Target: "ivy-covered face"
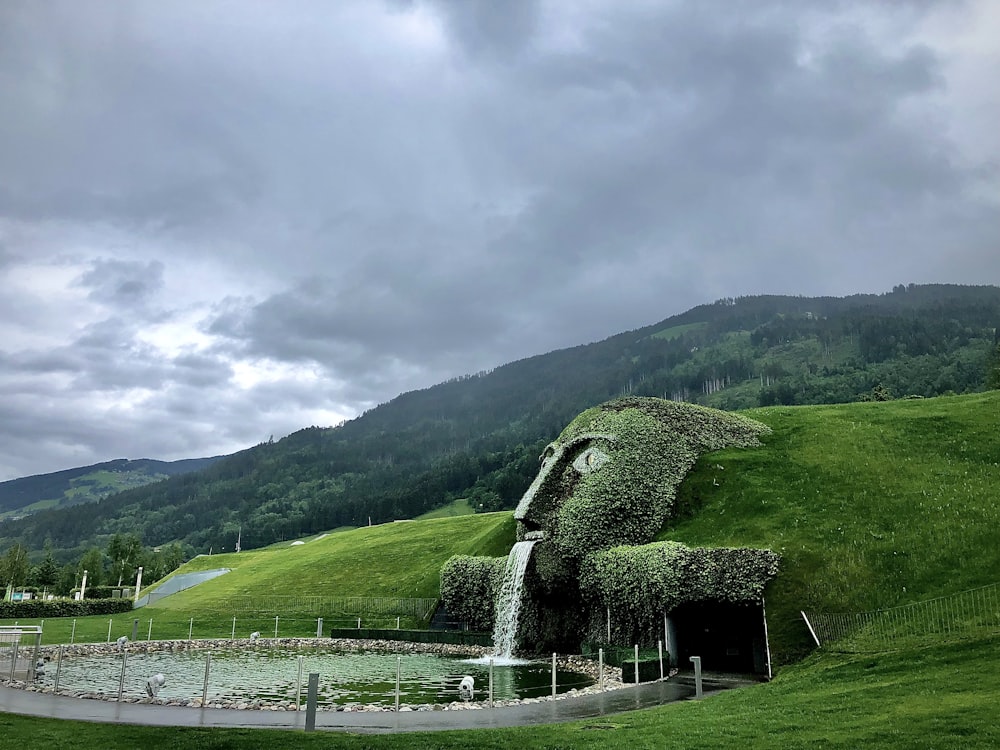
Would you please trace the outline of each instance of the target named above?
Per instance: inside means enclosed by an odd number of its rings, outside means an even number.
[[[578,560],[591,551],[627,544],[644,544],[652,540],[671,514],[677,486],[702,451],[733,445],[758,445],[757,436],[768,430],[764,425],[739,416],[695,406],[656,399],[632,398],[607,403],[582,413],[544,450],[540,471],[515,510],[520,538],[541,538],[552,543],[550,552],[566,560]]]

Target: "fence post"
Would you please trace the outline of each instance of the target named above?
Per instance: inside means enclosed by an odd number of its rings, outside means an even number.
[[[189,634],[188,641],[192,640],[193,626],[193,618],[194,617],[190,618],[189,627]]]
[[[70,642],[72,645],[75,641],[75,632],[77,621],[75,618],[72,623],[71,637]]]
[[[636,685],[640,684],[639,683],[639,649],[638,644],[634,644],[634,680]]]
[[[557,654],[553,651],[552,658],[551,678],[552,682],[552,698],[555,699],[556,695],[557,685],[556,670],[556,666]]]
[[[65,646],[60,644],[57,660],[56,672],[54,680],[53,694],[58,693],[62,659],[63,658]]]
[[[231,640],[235,640],[236,618],[234,615],[233,620],[231,638]]]
[[[494,660],[491,656],[489,660],[489,675],[488,698],[490,708],[494,707],[493,701],[494,689]]]
[[[147,641],[150,641],[151,639],[152,622],[153,622],[152,618],[150,618],[149,622],[149,626],[147,636]]]
[[[279,616],[275,615],[275,623],[274,638],[277,639],[278,637],[278,626]]]
[[[139,620],[138,618],[134,618],[133,623],[132,634],[131,639],[133,642],[137,640],[137,636]]]
[[[695,675],[696,697],[699,699],[703,697],[702,675],[701,666],[701,657],[697,656],[692,656],[690,659],[694,666]]]
[[[323,628],[323,618],[317,618],[317,628],[316,637],[321,639]]]
[[[359,629],[360,631],[361,625],[361,617],[358,617],[357,620],[357,629]]]
[[[296,711],[300,710],[301,688],[302,679],[304,663],[304,657],[300,655],[298,657],[298,673],[296,685]]]
[[[598,672],[599,684],[599,688],[602,693],[605,689],[604,672],[604,649],[599,647],[599,668]]]
[[[11,652],[11,666],[9,678],[9,682],[13,682],[14,680],[16,664],[19,646],[19,636],[18,639],[14,641]]]
[[[128,649],[126,647],[122,655],[122,665],[119,683],[117,702],[121,704],[123,693],[125,678],[128,655]]]
[[[663,680],[665,676],[663,658],[663,642],[661,639],[658,643],[658,650],[660,673],[660,680]]]
[[[107,642],[110,643],[112,628],[113,618],[109,620],[109,625],[107,638]]]
[[[206,660],[201,707],[204,708],[207,703],[207,698],[211,665],[211,652],[206,653]]]
[[[395,687],[395,711],[399,713],[400,697],[400,683],[401,661],[401,656],[397,655],[397,663]]]
[[[315,725],[319,677],[319,673],[310,673],[308,683],[307,702],[305,728],[307,732],[315,730]]]

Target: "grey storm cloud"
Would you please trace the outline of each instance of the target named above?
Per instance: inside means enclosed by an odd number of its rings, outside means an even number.
[[[337,422],[408,389],[647,324],[721,296],[759,293],[844,294],[885,290],[899,282],[995,282],[1000,276],[998,92],[990,81],[1000,59],[1000,43],[982,31],[1000,20],[991,2],[611,2],[607,0],[404,0],[341,2],[228,0],[89,4],[14,0],[0,6],[0,248],[0,402],[0,478],[135,449],[164,459],[223,452],[310,424]],[[32,453],[18,444],[24,434],[44,447]]]

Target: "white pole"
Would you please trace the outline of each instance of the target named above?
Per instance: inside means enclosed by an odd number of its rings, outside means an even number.
[[[634,672],[635,684],[638,685],[639,683],[639,648],[637,644],[635,644],[634,649]]]
[[[117,702],[121,704],[123,692],[125,679],[128,652],[127,647],[123,654],[122,661],[122,665],[119,684]]]
[[[279,617],[275,615],[275,623],[274,638],[277,639],[278,635],[278,625]]]
[[[357,619],[357,629],[359,629],[360,631],[361,625],[361,619],[359,616]]]
[[[663,640],[659,641],[658,642],[659,664],[660,668],[660,679],[663,680],[665,675],[664,669],[663,658]]]
[[[551,670],[552,678],[552,698],[555,699],[556,695],[557,686],[556,671],[556,664],[557,654],[553,651],[552,658],[552,666]]]
[[[401,656],[397,656],[397,664],[395,688],[395,711],[399,713],[400,697],[400,683],[401,661]]]
[[[494,682],[494,659],[491,657],[489,661],[489,692],[488,699],[490,708],[493,708]]]
[[[141,587],[143,568],[141,565],[138,569],[134,597],[134,601],[137,601],[139,598],[139,592]]]
[[[603,692],[605,688],[604,677],[604,652],[603,648],[599,648],[599,669],[598,673],[599,679],[599,687],[601,692]]]
[[[75,632],[77,621],[78,620],[74,619],[72,624],[71,637],[70,643],[73,644],[75,641]]]
[[[81,600],[85,599],[85,593],[88,574],[88,570],[84,570],[80,592],[80,598]]]
[[[112,628],[113,619],[109,619],[109,625],[107,638],[107,642],[110,643]]]
[[[150,641],[151,639],[152,622],[153,622],[152,618],[150,618],[147,636],[147,641]]]
[[[397,616],[397,628],[395,629],[399,630],[400,628],[400,616]]]
[[[235,639],[236,619],[234,615],[233,620],[231,636],[231,640]]]
[[[189,627],[189,636],[188,640],[192,640],[193,626],[193,618],[194,617],[190,618]]]
[[[204,708],[207,703],[207,698],[211,664],[211,652],[206,653],[206,660],[201,707]]]
[[[301,689],[302,680],[304,664],[304,657],[300,655],[298,658],[298,673],[296,687],[296,710],[298,711],[300,707]]]
[[[60,645],[57,660],[56,675],[55,675],[53,691],[54,694],[58,693],[61,668],[62,661],[65,649],[65,645]]]

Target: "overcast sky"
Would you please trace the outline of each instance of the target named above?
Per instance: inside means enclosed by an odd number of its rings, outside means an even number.
[[[228,453],[305,426],[334,424],[403,392],[535,354],[601,339],[722,297],[762,293],[817,295],[886,291],[899,282],[999,283],[1000,273],[1000,2],[939,2],[528,0],[128,0],[0,0],[0,480],[122,457],[172,459]]]

